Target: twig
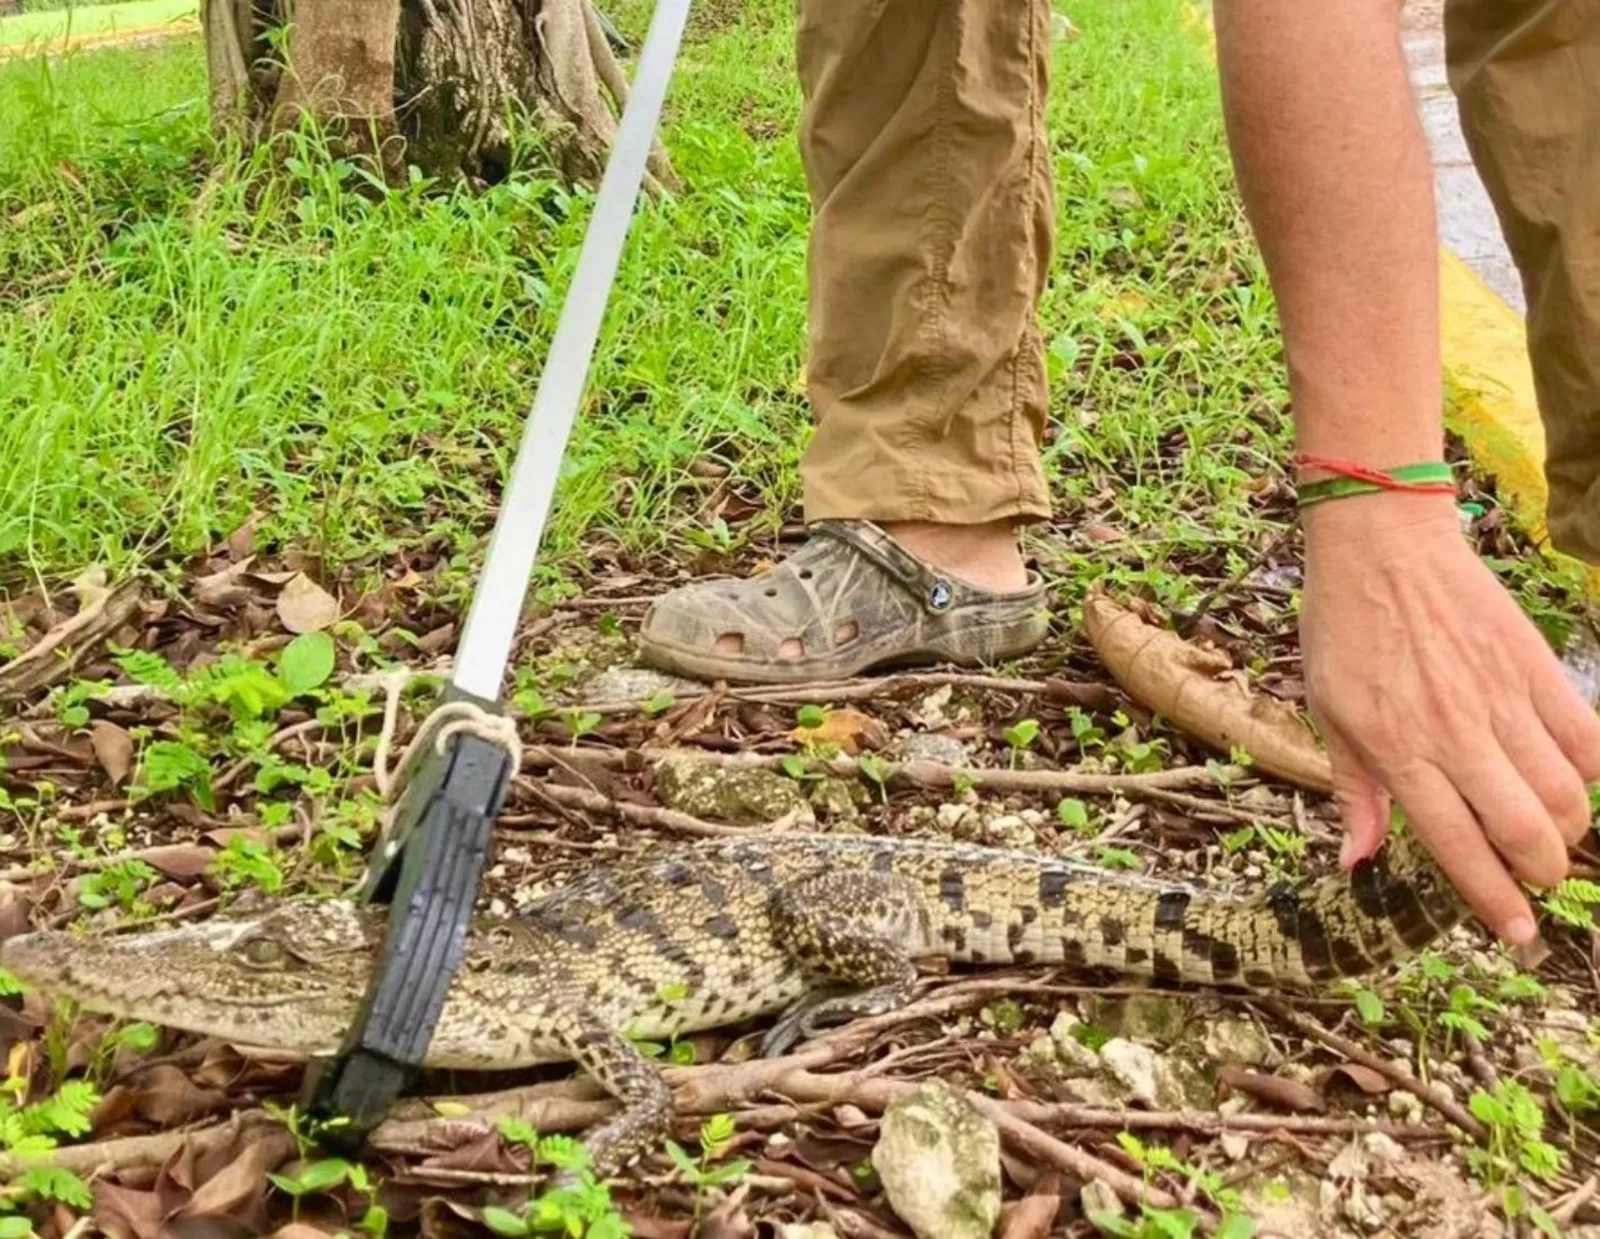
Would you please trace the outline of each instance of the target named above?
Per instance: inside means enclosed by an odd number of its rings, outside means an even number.
[[[1014,770],[1005,768],[948,766],[935,762],[919,760],[901,763],[883,762],[881,771],[886,781],[900,780],[922,788],[945,789],[970,787],[1006,792],[1046,792],[1159,797],[1160,793],[1199,787],[1222,787],[1246,776],[1239,767],[1185,766],[1137,774],[1112,774],[1079,770]],[[654,765],[671,760],[702,763],[729,769],[782,769],[791,764],[794,754],[726,753],[678,748],[625,751],[584,750],[585,758],[607,766],[623,766],[640,760]],[[859,760],[846,755],[827,759],[802,759],[808,771],[827,773],[844,778],[860,778],[865,774]],[[524,759],[529,765],[552,764],[555,755],[539,746],[524,746]]]
[[[290,739],[320,730],[324,725],[320,719],[312,718],[293,724],[278,731],[268,738],[264,746],[264,751],[273,751]],[[214,790],[225,789],[256,764],[259,755],[253,754],[238,760],[221,774],[212,784]]]
[[[1114,1166],[1077,1147],[1058,1140],[1013,1113],[1010,1108],[970,1089],[966,1094],[967,1101],[996,1124],[1002,1136],[1009,1137],[1012,1143],[1056,1168],[1085,1182],[1103,1181],[1124,1201],[1131,1204],[1146,1203],[1156,1208],[1171,1209],[1179,1207],[1180,1202],[1167,1191],[1146,1184]],[[1202,1212],[1201,1225],[1206,1226],[1207,1219]]]
[[[85,1178],[116,1171],[160,1167],[188,1141],[197,1156],[227,1144],[237,1137],[242,1129],[273,1125],[274,1121],[262,1111],[242,1111],[231,1119],[205,1126],[55,1148],[35,1156],[0,1155],[0,1181],[11,1181],[26,1167],[45,1165],[62,1168]]]
[[[1036,680],[950,672],[910,672],[892,675],[781,686],[730,688],[724,693],[728,700],[752,704],[787,705],[830,704],[880,699],[892,696],[908,689],[950,687],[979,692],[1000,692],[1028,696],[1046,696],[1069,702],[1075,691],[1112,693],[1108,686],[1095,682],[1076,682],[1054,679]],[[609,700],[574,704],[571,709],[605,715],[638,713],[641,702]],[[708,696],[715,691],[711,686],[693,686],[674,695],[677,702],[686,703]]]
[[[1000,1103],[1011,1112],[1036,1124],[1059,1124],[1072,1127],[1117,1129],[1180,1130],[1212,1136],[1229,1131],[1264,1134],[1331,1135],[1381,1134],[1397,1140],[1435,1140],[1443,1138],[1441,1131],[1424,1124],[1398,1124],[1352,1117],[1289,1115],[1195,1111],[1144,1111],[1096,1108],[1072,1103],[1049,1103],[1014,1099]]]
[[[710,822],[676,810],[616,800],[599,791],[527,780],[518,780],[519,786],[556,804],[592,812],[613,814],[631,823],[657,827],[683,834],[711,837],[736,837],[762,833],[783,827],[780,822],[766,826],[742,827]]]
[[[63,821],[81,821],[88,820],[102,813],[120,812],[133,806],[135,801],[127,797],[92,801],[81,804],[68,806],[56,811],[55,817]]]
[[[1571,1226],[1580,1210],[1592,1200],[1600,1190],[1600,1176],[1592,1174],[1585,1182],[1551,1207],[1550,1216],[1563,1228]]]
[[[1458,1103],[1435,1092],[1409,1072],[1393,1064],[1355,1042],[1323,1027],[1317,1020],[1273,1003],[1273,1011],[1304,1034],[1350,1059],[1376,1071],[1438,1112],[1477,1141],[1483,1141],[1487,1134],[1481,1122]]]
[[[1487,1056],[1478,1040],[1469,1033],[1463,1036],[1463,1044],[1468,1066],[1476,1079],[1486,1088],[1492,1092],[1500,1085],[1499,1073]]]

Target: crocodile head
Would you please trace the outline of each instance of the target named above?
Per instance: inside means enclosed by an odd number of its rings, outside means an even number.
[[[281,903],[258,915],[140,933],[91,936],[60,932],[28,933],[0,943],[0,966],[40,991],[110,1015],[145,1020],[254,1047],[315,1055],[335,1052],[362,999],[384,926],[379,915],[346,901],[300,900]]]

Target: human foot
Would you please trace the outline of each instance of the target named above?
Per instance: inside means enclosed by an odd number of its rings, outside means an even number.
[[[882,524],[881,528],[925,564],[979,589],[997,592],[1013,592],[1026,589],[1029,579],[1013,524],[1008,520],[978,525],[955,525],[926,522],[895,522]]]
[[[869,522],[818,523],[809,542],[770,572],[741,582],[715,581],[689,586],[661,597],[646,616],[640,644],[644,660],[662,669],[702,679],[749,683],[788,683],[849,677],[880,665],[947,661],[968,666],[1013,657],[1035,647],[1049,628],[1043,582],[1025,571],[1010,529],[962,529],[946,526],[902,526],[904,541]]]

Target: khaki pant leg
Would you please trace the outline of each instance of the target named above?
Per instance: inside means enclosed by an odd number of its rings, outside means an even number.
[[[1038,458],[1049,393],[1037,316],[1053,240],[1053,202],[1045,117],[1051,18],[1046,0],[799,0],[798,60],[804,97],[801,147],[815,212],[810,248],[808,383],[818,428],[802,465],[806,517],[974,523],[1049,515],[1049,497]]]
[[[1557,548],[1600,564],[1600,0],[1448,0],[1445,25],[1450,76],[1472,158],[1494,205],[1525,290],[1529,347],[1541,416],[1546,429],[1550,532]]]

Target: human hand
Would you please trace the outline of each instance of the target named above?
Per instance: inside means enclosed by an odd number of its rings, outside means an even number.
[[[1411,827],[1470,906],[1494,931],[1517,946],[1537,937],[1531,908],[1518,882],[1551,887],[1568,873],[1569,851],[1591,828],[1587,784],[1600,780],[1600,719],[1567,682],[1557,656],[1461,535],[1451,497],[1389,494],[1319,505],[1304,512],[1308,560],[1300,629],[1309,704],[1328,747],[1347,837],[1340,861],[1347,867],[1375,853],[1387,834],[1390,796],[1403,807]]]

